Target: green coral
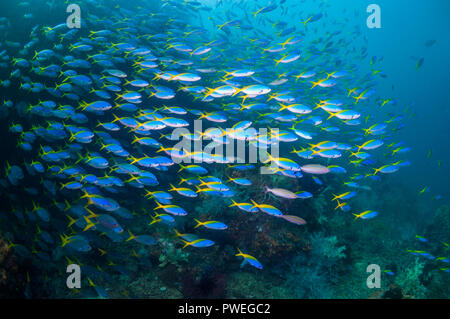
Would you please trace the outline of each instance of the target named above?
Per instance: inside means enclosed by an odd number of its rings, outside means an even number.
[[[317,222],[321,225],[325,225],[328,220],[328,216],[323,213],[329,211],[328,202],[327,200],[324,192],[323,192],[318,196],[317,196],[313,202],[312,206],[316,212],[316,216]]]
[[[323,233],[316,233],[311,236],[311,243],[312,249],[311,253],[314,257],[319,258],[326,258],[329,262],[333,262],[339,259],[346,257],[345,252],[346,246],[342,246],[338,247],[338,240],[336,236],[325,237]]]
[[[399,272],[398,276],[395,282],[403,291],[403,295],[406,297],[415,298],[425,298],[427,290],[425,286],[421,283],[421,277],[423,274],[423,269],[425,265],[425,262],[421,261],[417,258],[415,258],[414,263],[409,265],[404,271]]]
[[[163,250],[159,257],[159,267],[163,268],[164,267],[169,264],[175,265],[179,270],[181,267],[180,263],[185,263],[188,261],[189,253],[179,248],[176,248],[174,244],[170,240],[164,239],[160,239],[160,243],[163,248]]]
[[[344,251],[347,247],[338,245],[338,241],[336,236],[328,237],[322,232],[311,235],[311,250],[308,254],[304,253],[300,253],[294,256],[287,264],[289,268],[285,275],[287,286],[296,298],[310,298],[329,299],[335,296],[335,288],[339,279],[339,269],[338,264],[340,260],[346,257]]]

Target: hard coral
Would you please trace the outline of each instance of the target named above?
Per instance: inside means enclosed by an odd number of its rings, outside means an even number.
[[[406,268],[401,270],[396,278],[395,284],[399,286],[402,290],[405,297],[412,298],[426,298],[427,288],[423,284],[421,279],[423,274],[423,270],[426,263],[421,261],[417,258],[415,258],[414,263],[410,263]]]
[[[339,279],[341,262],[346,256],[344,252],[346,246],[340,246],[336,236],[328,236],[324,233],[317,233],[312,235],[309,242],[303,252],[299,252],[288,260],[284,260],[278,267],[280,276],[286,280],[288,288],[292,290],[293,295],[297,298],[332,298],[335,294],[335,288]]]
[[[229,224],[230,228],[233,229],[233,233],[230,237],[232,241],[239,243],[239,246],[252,252],[255,257],[263,257],[266,263],[278,260],[281,257],[298,248],[302,245],[299,239],[291,232],[280,226],[280,223],[274,223],[270,218],[261,214],[257,214],[251,217],[238,217],[232,220]]]

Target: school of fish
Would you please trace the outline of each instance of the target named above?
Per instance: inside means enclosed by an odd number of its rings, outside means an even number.
[[[403,112],[395,107],[395,99],[377,96],[376,86],[385,76],[377,67],[380,58],[368,56],[367,49],[351,39],[364,39],[358,26],[329,28],[318,37],[316,28],[326,28],[326,2],[319,2],[318,12],[303,12],[301,1],[276,0],[272,1],[215,1],[215,8],[196,1],[162,0],[158,2],[134,1],[125,8],[116,1],[78,1],[82,10],[81,28],[69,29],[64,19],[53,25],[37,24],[32,27],[25,42],[7,40],[0,44],[0,64],[9,76],[0,79],[2,92],[12,92],[4,96],[0,111],[10,120],[9,134],[17,145],[14,154],[8,154],[0,184],[8,212],[0,212],[0,218],[9,224],[8,242],[17,254],[51,263],[57,250],[69,264],[80,262],[87,270],[90,256],[97,261],[91,265],[90,285],[104,298],[109,294],[96,283],[95,270],[121,264],[122,255],[114,255],[115,247],[127,245],[130,257],[136,257],[145,264],[146,256],[138,252],[140,247],[158,245],[159,236],[170,237],[179,248],[201,250],[221,243],[208,238],[207,233],[234,231],[217,217],[206,221],[185,207],[213,200],[235,214],[260,214],[269,220],[279,218],[299,226],[306,224],[299,209],[282,209],[281,201],[314,201],[315,190],[332,184],[332,191],[327,196],[339,212],[362,224],[382,213],[370,207],[355,212],[351,199],[370,190],[373,183],[411,164],[406,157],[410,149],[396,136],[404,124]],[[237,162],[238,156],[216,153],[214,149],[244,142],[245,148],[267,153],[267,158],[255,163]],[[242,261],[263,270],[264,256],[258,256],[235,242],[236,262]],[[297,190],[286,189],[272,183],[273,173],[286,180],[296,180]],[[255,187],[265,199],[234,195]],[[175,146],[181,141],[203,145],[200,150],[189,150]],[[193,220],[196,226],[184,234],[182,225],[187,220]],[[297,23],[286,23],[280,17],[297,14]],[[165,234],[154,234],[154,224],[165,225]],[[1,30],[8,32],[8,19],[1,18]],[[194,120],[202,120],[202,131],[195,131]],[[145,232],[136,232],[136,225],[148,224]],[[260,175],[260,167],[266,167],[271,174]],[[263,180],[262,187],[253,185],[256,177]],[[269,150],[279,144],[279,154],[275,155]],[[104,265],[98,265],[98,256],[106,256]],[[23,1],[18,6],[31,7],[30,2]]]

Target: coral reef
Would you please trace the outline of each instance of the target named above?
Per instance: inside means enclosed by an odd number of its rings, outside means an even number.
[[[248,269],[235,272],[229,274],[227,282],[227,298],[235,299],[236,298],[261,298],[268,299],[272,298],[285,299],[290,299],[294,298],[289,290],[284,287],[284,281],[272,277],[268,274],[251,270],[248,267]]]
[[[316,217],[315,219],[319,225],[324,225],[327,221],[328,220],[326,212],[330,211],[329,203],[329,199],[327,202],[326,196],[324,192],[323,192],[316,197],[312,204],[313,208],[316,213]]]
[[[165,239],[160,239],[159,242],[161,247],[160,249],[150,250],[150,255],[154,254],[154,255],[158,256],[159,265],[157,266],[162,268],[167,266],[169,264],[174,265],[178,271],[182,270],[182,264],[188,262],[189,252],[184,251],[180,248],[175,247],[175,245],[172,241]]]
[[[294,298],[332,298],[334,295],[334,286],[336,286],[341,270],[340,261],[345,258],[345,246],[339,246],[336,235],[327,237],[323,232],[312,235],[310,239],[311,245],[310,251],[298,253],[289,260],[280,265],[278,274],[286,280],[287,286],[292,292]]]
[[[279,226],[288,223],[282,220],[278,221],[274,221],[268,217],[261,214],[257,214],[253,216],[239,216],[235,218],[229,223],[229,227],[233,229],[233,235],[230,237],[232,241],[253,252],[257,256],[263,256],[266,263],[276,262],[280,257],[285,256],[291,252],[301,248],[303,244],[302,235],[303,230],[298,227],[291,230],[284,229]]]
[[[127,290],[127,294],[132,298],[137,298],[166,299],[176,299],[183,298],[183,295],[175,288],[171,287],[167,287],[163,281],[153,273],[149,275],[144,274],[136,278],[129,286]],[[123,292],[120,294],[123,295]],[[113,295],[110,297],[114,297]]]
[[[212,298],[212,299],[225,298],[226,294],[226,282],[224,274],[220,272],[214,270],[210,267],[207,266],[198,273],[194,271],[187,271],[186,270],[181,282],[182,286],[182,292],[185,298],[197,298],[201,299]]]
[[[446,205],[443,205],[438,208],[433,217],[431,221],[431,224],[427,227],[426,232],[428,239],[438,242],[442,243],[443,242],[450,243],[450,207]]]
[[[410,264],[401,271],[395,281],[395,282],[402,291],[403,296],[406,298],[425,298],[427,291],[426,287],[422,283],[422,278],[425,262],[421,261],[417,258],[415,258],[413,263]]]
[[[17,260],[12,251],[6,242],[0,236],[0,298],[23,298],[27,296],[21,293],[25,291],[26,283],[26,279],[25,274],[22,268],[18,265]]]

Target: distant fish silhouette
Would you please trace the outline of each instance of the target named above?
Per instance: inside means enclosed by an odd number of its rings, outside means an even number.
[[[425,47],[429,48],[429,47],[433,46],[436,42],[436,40],[429,40],[425,42]]]
[[[417,61],[416,70],[420,68],[423,64],[424,62],[424,58],[420,58],[418,62]]]

